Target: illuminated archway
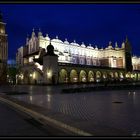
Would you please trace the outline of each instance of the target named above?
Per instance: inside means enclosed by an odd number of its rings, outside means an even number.
[[[93,71],[89,71],[88,74],[88,82],[94,82],[95,78],[94,80],[94,72]]]
[[[138,80],[140,80],[140,74],[138,74]]]
[[[109,76],[112,80],[114,77],[114,76],[113,72],[109,72]]]
[[[96,82],[100,82],[101,81],[101,77],[102,75],[100,71],[97,71],[96,74]]]
[[[139,74],[135,73],[135,79],[133,80],[137,81],[138,79],[138,75]]]
[[[124,75],[121,71],[119,74],[120,81],[122,81],[124,79]]]
[[[16,75],[16,79],[17,83],[22,84],[24,83],[24,71],[21,71]]]
[[[115,72],[114,74],[116,80],[117,78],[118,80],[119,76],[118,72]]]
[[[81,70],[79,76],[79,81],[82,82],[87,82],[87,75],[85,71],[83,70]]]
[[[78,82],[78,75],[77,71],[73,69],[72,71],[71,69],[70,76],[70,81],[73,83]]]
[[[136,73],[132,73],[131,76],[132,80],[135,80],[136,82],[137,78],[137,74]]]
[[[103,72],[103,77],[102,75],[103,79],[107,79],[107,73],[105,72]]]
[[[68,73],[65,69],[61,69],[59,73],[59,82],[62,83],[67,83],[68,81]]]
[[[36,76],[36,74],[34,70],[30,70],[29,72],[28,70],[29,83],[30,84],[35,84],[36,82],[35,74]]]
[[[129,71],[128,74],[127,72],[125,76],[127,80],[130,80],[131,78],[131,73]]]

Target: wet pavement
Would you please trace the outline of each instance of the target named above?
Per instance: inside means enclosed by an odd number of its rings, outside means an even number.
[[[0,103],[0,133],[0,137],[18,136],[22,137],[31,136],[29,137],[40,136],[50,136],[50,135],[49,131],[46,130],[41,127],[41,124],[36,121],[32,118],[28,116],[26,116],[10,108],[7,105]]]
[[[68,86],[27,86],[23,86],[7,87],[1,87],[0,92],[9,91],[22,91],[27,92],[30,94],[16,95],[10,95],[12,98],[20,100],[18,101],[23,101],[32,105],[36,105],[41,108],[42,108],[41,113],[49,116],[55,118],[55,119],[75,127],[90,133],[96,136],[140,136],[140,90],[133,90],[97,91],[81,93],[67,94],[62,94],[61,91],[62,88],[66,88]]]

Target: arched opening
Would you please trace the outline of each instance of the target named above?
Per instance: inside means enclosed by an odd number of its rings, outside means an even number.
[[[121,71],[119,74],[120,81],[123,81],[124,79],[124,75]]]
[[[100,82],[101,81],[101,77],[102,75],[100,71],[97,71],[96,74],[96,82]]]
[[[26,84],[30,84],[29,72],[27,71],[25,71],[23,75],[24,75],[23,78],[24,76],[23,83]]]
[[[138,74],[138,81],[140,81],[140,74]]]
[[[115,72],[114,74],[116,81],[119,77],[119,76],[118,72]]]
[[[29,79],[29,84],[35,84],[36,82],[35,75],[35,71],[29,71],[28,75]]]
[[[126,78],[131,78],[131,73],[129,72],[127,73],[126,74]]]
[[[33,84],[37,84],[37,78],[38,80],[37,71],[34,70],[32,74],[33,76],[32,75],[33,83]]]
[[[105,72],[103,72],[103,76],[101,77],[103,77],[103,81],[107,81],[107,73]]]
[[[137,74],[136,73],[132,73],[131,76],[132,80],[136,81],[137,79]]]
[[[87,75],[85,71],[83,70],[80,71],[79,80],[81,82],[87,82]]]
[[[59,83],[67,83],[68,81],[68,73],[65,69],[61,69],[59,73]]]
[[[88,82],[94,82],[95,81],[94,76],[94,72],[93,71],[89,71],[88,74]]]
[[[77,71],[73,69],[72,71],[71,69],[70,76],[70,81],[73,83],[78,82],[78,76]]]
[[[135,81],[139,80],[138,79],[138,74],[137,73],[133,74],[135,75],[134,78]]]
[[[16,83],[21,84],[25,83],[24,82],[24,72],[21,72],[21,71],[17,74],[16,79]]]
[[[128,74],[127,72],[125,76],[128,81],[131,81],[131,73],[129,71]]]
[[[114,80],[114,76],[113,72],[109,72],[108,75],[109,80],[113,81]]]

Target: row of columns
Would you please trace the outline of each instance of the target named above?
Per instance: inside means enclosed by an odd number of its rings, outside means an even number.
[[[124,80],[133,81],[139,81],[140,79],[140,74],[136,73],[129,73],[131,72],[127,73],[118,71],[120,72],[114,72],[98,71],[95,72],[91,71],[86,72],[85,70],[82,70],[78,72],[74,69],[69,72],[65,69],[61,69],[59,73],[59,83],[65,83],[72,82],[70,83],[79,82],[93,82],[110,81],[118,80],[120,81]]]

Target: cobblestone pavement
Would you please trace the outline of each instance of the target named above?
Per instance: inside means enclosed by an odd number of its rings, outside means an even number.
[[[112,91],[100,91],[96,92],[84,93],[64,94],[60,93],[62,87],[56,87],[50,86],[46,87],[42,86],[18,86],[11,89],[14,90],[27,91],[30,93],[27,95],[12,95],[12,97],[22,101],[48,109],[56,113],[61,113],[65,116],[73,120],[74,121],[70,125],[74,126],[92,134],[96,136],[140,136],[140,90],[130,91],[126,90]],[[64,122],[69,124],[69,121]],[[8,92],[8,87],[6,89]],[[0,89],[0,90],[4,90],[4,89]]]
[[[0,133],[0,137],[20,136],[25,137],[30,137],[41,136],[48,137],[46,136],[51,136],[50,132],[43,128],[41,124],[36,121],[32,118],[16,111],[12,109],[8,106],[4,104],[0,103]]]

